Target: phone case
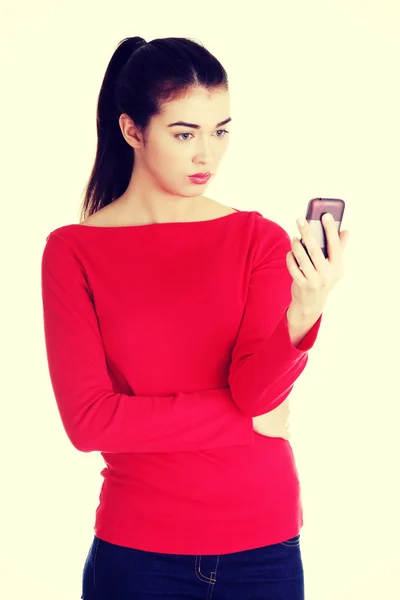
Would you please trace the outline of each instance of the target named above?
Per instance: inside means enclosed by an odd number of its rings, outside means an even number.
[[[345,207],[345,203],[343,199],[323,198],[314,198],[309,201],[306,214],[306,218],[311,228],[313,234],[321,248],[322,251],[325,258],[329,258],[328,253],[326,236],[324,227],[321,220],[323,215],[328,212],[332,214],[334,218],[338,233],[339,234]],[[311,261],[305,245],[301,238],[301,242]]]

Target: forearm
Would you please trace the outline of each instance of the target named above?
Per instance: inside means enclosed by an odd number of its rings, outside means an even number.
[[[317,321],[322,313],[322,308],[309,311],[304,311],[299,307],[293,303],[292,303],[287,311],[287,317],[289,333],[293,346],[297,347],[308,333]]]

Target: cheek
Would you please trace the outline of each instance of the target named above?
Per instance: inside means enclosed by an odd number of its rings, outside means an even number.
[[[146,155],[146,162],[150,170],[154,172],[155,171],[161,173],[165,171],[168,167],[168,162],[170,163],[168,150],[165,144],[158,143],[149,145],[149,150]]]
[[[166,144],[162,147],[152,148],[152,152],[148,155],[147,160],[148,169],[152,172],[153,176],[168,187],[172,184],[172,186],[186,174],[190,174],[190,157],[186,158],[185,153],[182,149],[176,149],[177,144]],[[189,162],[189,171],[188,168],[188,164]]]
[[[151,152],[153,161],[156,161],[158,165],[162,168],[166,165],[170,168],[172,167],[171,162],[172,159],[181,157],[188,151],[184,147],[184,143],[179,144],[179,140],[167,138],[160,141],[152,147],[152,152]]]
[[[178,140],[173,140],[164,144],[162,148],[158,146],[156,155],[154,157],[154,164],[156,164],[159,173],[165,180],[174,181],[177,177],[181,177],[182,174],[188,174],[192,172],[191,167],[191,163],[193,152],[193,147]]]

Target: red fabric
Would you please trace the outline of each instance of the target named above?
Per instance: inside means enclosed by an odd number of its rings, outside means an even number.
[[[115,227],[95,227],[72,223],[50,232],[42,255],[42,292],[45,340],[50,377],[62,422],[71,443],[82,452],[100,451],[106,464],[94,529],[97,536],[111,543],[147,551],[182,554],[224,554],[273,544],[298,534],[303,523],[298,473],[289,441],[262,436],[253,431],[252,417],[268,412],[285,400],[308,362],[308,352],[316,340],[322,315],[298,347],[291,345],[286,315],[291,299],[291,277],[285,261],[292,243],[284,228],[255,211],[239,211],[210,221]]]

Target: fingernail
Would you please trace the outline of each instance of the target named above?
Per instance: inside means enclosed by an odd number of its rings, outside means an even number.
[[[325,213],[324,218],[326,222],[330,222],[334,220],[332,214],[330,213]]]
[[[297,224],[301,227],[304,227],[306,222],[305,223],[305,219],[303,217],[299,217],[297,220]]]

